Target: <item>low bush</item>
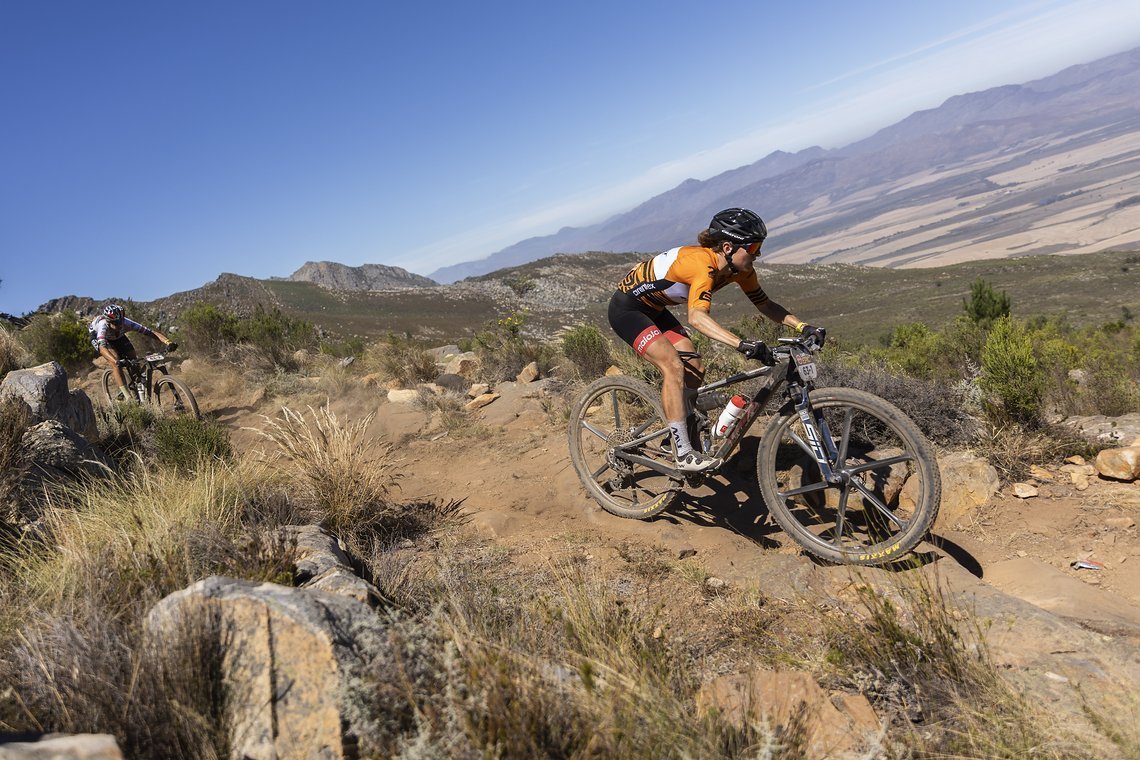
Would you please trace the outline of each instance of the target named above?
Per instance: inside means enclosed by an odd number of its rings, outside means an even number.
[[[94,356],[86,324],[76,318],[57,313],[53,315],[35,315],[27,326],[19,332],[19,339],[36,364],[55,361],[67,369],[75,369],[90,363]]]
[[[182,473],[192,474],[202,466],[217,461],[228,461],[233,459],[233,451],[227,429],[216,423],[208,420],[201,420],[189,415],[181,415],[172,417],[158,417],[151,427],[151,440],[156,461],[163,466],[171,467]]]
[[[920,379],[893,372],[883,364],[852,364],[847,361],[832,361],[821,364],[818,385],[855,388],[882,397],[898,407],[911,418],[932,442],[946,447],[968,444],[973,440],[979,422],[966,412],[963,387],[940,381]]]
[[[0,524],[9,524],[16,515],[8,513],[14,508],[14,497],[27,467],[23,447],[21,443],[22,437],[30,422],[30,417],[26,403],[12,396],[0,396],[0,506]]]
[[[554,347],[530,340],[523,335],[523,328],[528,318],[525,311],[513,313],[488,325],[486,329],[475,336],[475,350],[480,359],[479,378],[485,382],[492,383],[514,380],[525,366],[535,361],[542,375],[548,373],[556,353]]]
[[[562,338],[562,352],[576,367],[581,378],[587,380],[591,380],[602,375],[612,362],[610,343],[606,336],[597,328],[591,325],[579,325],[567,331]]]
[[[277,366],[292,372],[300,367],[295,355],[298,350],[314,350],[319,346],[317,333],[312,323],[286,315],[276,307],[267,310],[259,303],[250,317],[240,317],[224,309],[209,304],[199,303],[187,308],[182,314],[179,335],[191,348],[213,355],[232,354],[233,347],[240,346],[247,350],[237,352],[243,362],[263,371],[273,371]]]
[[[364,364],[367,369],[375,368],[386,378],[396,382],[406,388],[413,388],[419,384],[434,381],[439,374],[435,356],[409,338],[389,333],[384,340],[371,344],[366,350]]]
[[[0,380],[11,371],[25,366],[28,356],[28,352],[18,340],[17,333],[0,325]]]

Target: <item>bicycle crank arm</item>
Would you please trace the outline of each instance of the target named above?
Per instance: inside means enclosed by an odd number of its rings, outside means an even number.
[[[656,471],[662,474],[674,477],[681,477],[682,473],[674,468],[670,467],[652,459],[618,450],[615,450],[614,455],[622,460],[641,465]]]

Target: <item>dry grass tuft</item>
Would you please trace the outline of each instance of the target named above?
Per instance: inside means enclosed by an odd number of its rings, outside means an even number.
[[[397,469],[399,462],[392,457],[392,445],[377,442],[366,433],[374,414],[354,423],[340,418],[326,405],[315,410],[309,406],[309,418],[287,407],[282,407],[280,419],[263,416],[267,428],[256,432],[276,444],[275,457],[268,463],[296,489],[303,502],[317,510],[326,526],[341,535],[365,532],[382,525],[398,506],[390,499],[402,475]]]
[[[0,379],[9,372],[24,366],[31,358],[29,353],[17,339],[14,332],[4,327],[0,327]]]

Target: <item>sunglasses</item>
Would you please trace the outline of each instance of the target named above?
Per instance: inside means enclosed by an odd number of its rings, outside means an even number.
[[[742,248],[751,256],[755,256],[759,253],[762,244],[758,242],[740,246]]]

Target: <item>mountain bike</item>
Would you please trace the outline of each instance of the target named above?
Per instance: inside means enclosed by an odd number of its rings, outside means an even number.
[[[698,388],[687,423],[693,445],[706,454],[726,460],[771,401],[774,407],[758,444],[755,473],[762,496],[775,523],[807,552],[829,562],[862,565],[883,565],[912,550],[926,536],[937,515],[941,496],[940,475],[932,448],[913,421],[889,401],[857,389],[814,386],[818,371],[814,355],[820,348],[811,339],[782,338],[772,352],[776,364],[750,369]],[[572,407],[569,428],[569,445],[572,462],[586,491],[604,510],[623,518],[648,519],[668,508],[688,486],[697,486],[718,472],[687,473],[675,470],[676,449],[660,403],[660,392],[639,380],[623,376],[603,377],[587,387]],[[723,389],[759,379],[734,424],[722,432],[713,424],[731,397]]]
[[[149,353],[142,358],[120,358],[118,362],[128,389],[141,404],[153,403],[160,412],[168,415],[189,414],[200,419],[201,415],[194,395],[183,382],[169,375],[168,364],[170,360],[165,353]],[[112,404],[119,399],[113,371],[109,368],[103,372],[101,383],[107,398]]]

